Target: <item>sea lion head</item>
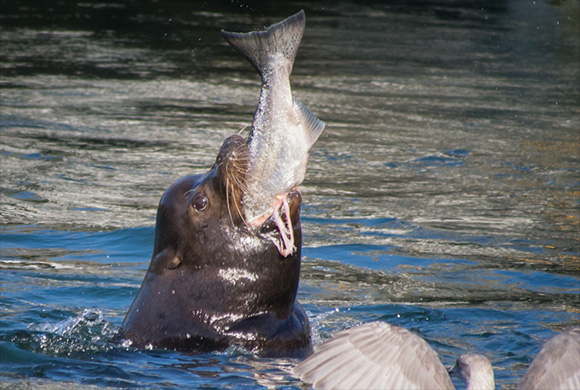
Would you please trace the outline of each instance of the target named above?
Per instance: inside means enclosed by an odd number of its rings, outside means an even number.
[[[244,138],[234,135],[225,140],[211,169],[206,174],[183,177],[168,188],[160,201],[157,214],[153,256],[143,283],[121,327],[120,337],[139,347],[150,346],[190,351],[222,349],[232,344],[239,344],[253,350],[309,347],[309,331],[307,319],[299,304],[295,301],[300,272],[301,234],[299,212],[301,197],[299,191],[292,191],[288,196],[295,239],[296,251],[288,257],[283,257],[271,239],[280,233],[275,223],[269,220],[257,229],[247,226],[244,218],[242,197],[244,193],[249,157],[247,142]]]
[[[258,241],[263,251],[268,251],[261,241],[278,233],[270,219],[256,229],[247,225],[244,216],[243,195],[246,189],[246,177],[249,161],[249,152],[246,140],[240,136],[234,135],[226,139],[221,147],[213,167],[205,175],[187,176],[174,183],[163,195],[158,208],[154,253],[159,253],[169,246],[176,249],[178,258],[188,257],[190,265],[200,266],[207,261],[202,258],[210,258],[219,252],[223,258],[225,252],[237,255],[247,252]],[[288,195],[294,231],[300,230],[299,212],[301,197],[299,191],[295,190]]]

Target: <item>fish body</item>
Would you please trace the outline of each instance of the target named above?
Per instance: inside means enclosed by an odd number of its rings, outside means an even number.
[[[255,112],[249,138],[250,161],[247,178],[247,189],[243,198],[245,216],[250,225],[259,225],[279,209],[283,212],[285,195],[304,180],[309,151],[320,135],[325,125],[297,99],[293,97],[289,79],[298,47],[302,37],[305,24],[305,13],[301,11],[296,14],[259,32],[241,33],[221,32],[225,39],[245,57],[260,73],[262,81],[261,91],[258,105]]]

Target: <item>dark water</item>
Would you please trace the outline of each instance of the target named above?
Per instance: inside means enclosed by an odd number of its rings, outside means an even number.
[[[580,321],[580,7],[578,1],[405,1],[289,3],[229,1],[213,4],[187,2],[121,1],[83,2],[65,1],[0,2],[1,115],[0,387],[30,388],[123,387],[162,388],[251,388],[263,386],[304,386],[287,372],[295,359],[262,359],[240,350],[191,356],[167,351],[134,350],[110,343],[139,287],[150,259],[157,202],[166,187],[181,176],[209,169],[224,138],[249,125],[260,89],[256,72],[221,39],[219,29],[246,31],[264,27],[305,7],[307,27],[291,80],[296,95],[329,124],[312,152],[303,193],[304,264],[299,296],[311,319],[315,344],[328,338],[334,331],[372,320],[382,320],[414,330],[426,338],[447,364],[464,351],[479,351],[493,360],[498,388],[512,388],[546,339]]]

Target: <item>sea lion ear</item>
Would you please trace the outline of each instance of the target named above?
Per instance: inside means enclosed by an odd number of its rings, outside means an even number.
[[[238,135],[232,135],[225,140],[216,159],[216,164],[218,171],[218,177],[222,191],[229,202],[230,210],[236,210],[235,214],[243,218],[242,209],[242,197],[247,189],[247,176],[250,158],[248,145],[245,139]]]

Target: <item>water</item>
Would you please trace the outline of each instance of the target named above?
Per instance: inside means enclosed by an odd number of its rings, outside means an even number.
[[[463,351],[479,351],[493,360],[498,388],[513,388],[544,341],[566,327],[580,324],[580,66],[580,7],[577,1],[428,1],[289,3],[278,7],[269,2],[226,1],[217,5],[185,2],[29,2],[3,2],[1,20],[2,117],[1,124],[0,387],[83,388],[122,387],[163,388],[301,387],[301,383],[288,373],[294,359],[264,359],[234,348],[224,353],[189,355],[166,351],[135,350],[110,343],[142,281],[151,254],[156,206],[163,191],[180,176],[204,172],[212,165],[223,139],[250,124],[260,90],[257,73],[222,40],[218,30],[247,31],[269,25],[305,7],[308,22],[292,78],[294,91],[328,126],[312,151],[303,192],[304,261],[299,296],[311,319],[315,344],[339,329],[378,319],[409,328],[425,337],[448,365]]]

